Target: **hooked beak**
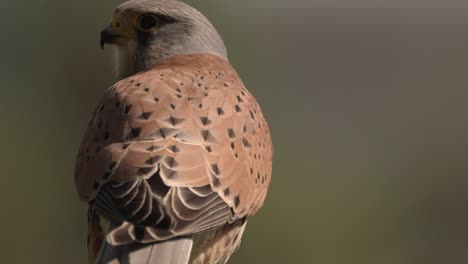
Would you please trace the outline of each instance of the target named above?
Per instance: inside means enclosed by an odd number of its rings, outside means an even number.
[[[110,26],[106,27],[102,32],[101,30],[101,37],[100,41],[101,49],[104,49],[105,44],[115,44],[126,35],[114,29],[109,25]]]

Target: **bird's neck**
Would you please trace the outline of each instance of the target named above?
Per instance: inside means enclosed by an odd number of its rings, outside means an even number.
[[[114,56],[115,74],[117,80],[121,80],[130,76],[134,75],[138,71],[136,67],[136,60],[137,62],[136,53],[136,42],[130,42],[123,46],[115,46],[114,52]]]
[[[150,46],[140,46],[135,42],[130,41],[125,46],[116,46],[115,54],[116,76],[118,80],[121,80],[131,76],[139,72],[143,72],[151,69],[155,67],[164,60],[174,56],[180,55],[203,54],[211,54],[227,59],[224,46],[223,44],[220,49],[215,49],[208,45],[189,45],[169,46],[169,43],[157,43]]]
[[[115,60],[116,70],[115,68],[116,78],[119,80],[126,78],[135,74],[139,72],[143,72],[149,70],[153,68],[165,59],[174,56],[173,52],[167,52],[171,50],[167,47],[160,47],[157,45],[153,45],[150,50],[148,47],[138,47],[136,43],[129,42],[125,45],[116,47],[115,54]]]

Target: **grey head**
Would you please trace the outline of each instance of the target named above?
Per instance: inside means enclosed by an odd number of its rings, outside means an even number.
[[[150,69],[164,59],[175,55],[205,53],[210,53],[227,59],[227,52],[223,40],[209,20],[194,8],[178,0],[129,0],[117,7],[113,15],[112,23],[101,32],[101,46],[112,44],[116,51],[116,72],[119,79],[125,78],[138,72]]]

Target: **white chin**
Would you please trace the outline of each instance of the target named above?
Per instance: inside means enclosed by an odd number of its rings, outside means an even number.
[[[120,46],[114,45],[113,48],[114,52],[114,56],[115,74],[118,80],[123,79],[135,74],[136,57],[136,53],[137,43],[132,40],[125,42],[125,45],[118,45]]]

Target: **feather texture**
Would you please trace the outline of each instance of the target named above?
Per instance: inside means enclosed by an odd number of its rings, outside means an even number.
[[[242,234],[245,227],[243,219],[256,213],[264,201],[270,181],[273,150],[268,126],[255,99],[246,89],[235,71],[224,58],[208,54],[174,56],[163,61],[153,69],[125,79],[108,89],[98,104],[83,140],[77,159],[75,181],[81,199],[90,203],[91,208],[118,226],[107,234],[108,246],[161,242],[180,237],[213,234],[210,240],[219,241],[224,239],[220,232]],[[211,257],[199,252],[199,263],[218,263],[201,261]],[[216,256],[216,243],[205,243]],[[224,255],[217,258],[220,264],[224,261]],[[226,251],[226,261],[230,254]],[[240,241],[239,237],[231,241]]]
[[[120,246],[113,246],[105,243],[95,264],[144,264],[148,263],[157,264],[187,264],[189,260],[193,242],[191,239],[185,238],[173,240],[160,243],[144,244],[135,244]]]

